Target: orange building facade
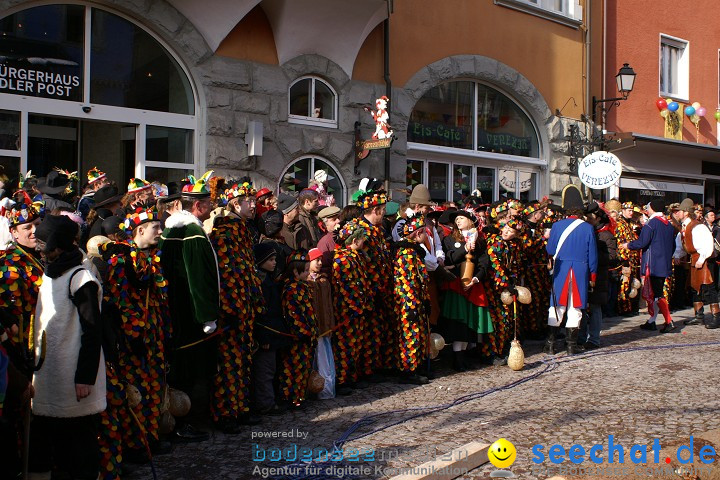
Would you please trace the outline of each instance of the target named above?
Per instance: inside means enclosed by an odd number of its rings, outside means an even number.
[[[295,192],[309,185],[318,170],[327,171],[331,193],[345,205],[364,175],[388,180],[393,198],[403,201],[405,192],[420,183],[427,184],[435,201],[459,201],[478,189],[487,202],[506,196],[530,200],[558,193],[568,182],[577,182],[567,154],[567,130],[592,109],[591,97],[602,90],[604,5],[588,0],[453,0],[440,3],[429,0],[225,0],[111,1],[62,5],[0,0],[3,35],[0,47],[0,122],[6,131],[0,138],[0,161],[7,171],[28,171],[42,175],[55,166],[82,171],[96,165],[121,183],[131,175],[166,182],[211,168],[223,175],[250,175],[257,185]],[[364,160],[356,158],[355,138],[368,139],[376,129],[370,111],[377,109],[376,98],[389,96],[389,123],[395,138],[389,150],[372,150]]]
[[[708,24],[720,14],[720,5],[710,0],[694,2],[692,8],[677,10],[677,3],[641,0],[636,2],[607,0],[605,42],[606,46],[605,91],[600,93],[604,98],[616,96],[614,75],[623,63],[630,63],[637,74],[634,88],[628,99],[610,110],[606,119],[605,129],[622,141],[609,146],[623,162],[624,170],[618,187],[611,194],[643,204],[654,198],[664,198],[669,204],[691,196],[695,201],[716,205],[720,197],[720,149],[718,145],[718,121],[715,115],[720,106],[720,33]],[[664,104],[677,103],[677,117],[668,122]],[[629,15],[629,9],[648,13],[643,15]],[[702,109],[698,115],[698,104]]]

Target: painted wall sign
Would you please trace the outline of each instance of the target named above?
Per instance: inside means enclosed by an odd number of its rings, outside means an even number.
[[[622,165],[620,159],[615,155],[609,152],[603,151],[597,151],[583,158],[578,165],[578,176],[583,184],[589,188],[594,189],[605,189],[617,183],[621,176],[622,172]]]
[[[59,73],[39,68],[14,66],[6,62],[0,63],[0,92],[50,98],[70,100],[76,100],[80,98],[80,91],[81,79],[79,74]],[[53,59],[55,63],[62,62],[58,66],[65,67],[78,67],[76,63],[57,59]],[[49,59],[41,59],[46,61]]]

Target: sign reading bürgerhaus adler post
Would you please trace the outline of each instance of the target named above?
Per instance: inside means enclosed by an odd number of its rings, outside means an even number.
[[[605,151],[598,151],[584,157],[579,163],[578,168],[578,176],[583,184],[589,188],[594,189],[605,189],[617,183],[621,177],[622,171],[622,165],[620,159],[612,153]]]

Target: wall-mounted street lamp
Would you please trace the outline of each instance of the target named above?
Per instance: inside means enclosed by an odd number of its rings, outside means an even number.
[[[610,102],[610,106],[606,109],[602,107],[603,121],[606,113],[611,109],[613,105],[618,106],[620,105],[620,101],[626,100],[630,92],[633,90],[636,74],[629,64],[625,63],[616,76],[617,88],[621,95],[620,97],[604,99],[597,99],[593,95],[592,116],[593,123],[596,123],[597,106],[606,103]]]

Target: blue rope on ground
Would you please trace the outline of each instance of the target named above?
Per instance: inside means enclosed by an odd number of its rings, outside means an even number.
[[[342,453],[342,448],[345,443],[369,436],[414,419],[430,415],[489,395],[493,393],[511,389],[537,378],[544,374],[553,370],[560,364],[583,360],[598,356],[611,355],[637,351],[664,350],[668,349],[704,346],[720,346],[720,341],[711,342],[618,348],[607,350],[596,350],[573,356],[552,356],[547,359],[540,360],[543,368],[532,374],[507,384],[482,391],[461,396],[449,403],[425,407],[417,407],[388,411],[366,416],[355,422],[333,443],[332,451],[327,454],[332,458],[333,452]],[[270,477],[276,480],[316,480],[353,479],[358,477],[335,473],[340,468],[349,464],[336,461],[326,461],[314,461],[310,463],[298,462],[286,465],[287,470],[298,469],[310,465],[319,473],[312,475],[282,475]],[[362,427],[371,425],[384,416],[404,413],[414,413],[406,418],[392,422],[351,438],[352,434]]]

